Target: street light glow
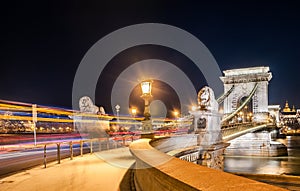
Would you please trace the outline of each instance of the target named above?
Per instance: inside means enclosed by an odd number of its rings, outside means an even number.
[[[151,95],[151,91],[152,81],[148,80],[150,81],[145,81],[141,82],[142,93],[145,95],[146,94],[147,94]]]
[[[137,109],[136,108],[132,108],[131,111],[132,115],[135,116],[137,112]]]
[[[196,111],[197,107],[193,105],[192,107],[192,111]]]
[[[178,111],[174,111],[173,113],[176,119],[178,116],[179,112]]]

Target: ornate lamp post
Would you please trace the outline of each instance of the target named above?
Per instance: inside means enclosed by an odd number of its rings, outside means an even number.
[[[144,133],[146,132],[151,133],[152,131],[151,115],[150,112],[150,100],[152,97],[151,93],[152,85],[152,81],[150,80],[145,80],[147,81],[142,81],[141,84],[142,93],[141,98],[143,98],[145,103],[144,116],[144,120],[142,125],[142,129]]]
[[[150,103],[149,102],[152,97],[151,93],[152,85],[152,81],[143,81],[142,83],[141,81],[142,96],[140,96],[144,99],[145,103],[144,115],[146,118],[146,115],[150,115],[149,117],[151,117],[150,113],[150,106],[149,108]]]

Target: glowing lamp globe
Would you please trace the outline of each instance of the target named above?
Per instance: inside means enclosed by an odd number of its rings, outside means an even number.
[[[141,82],[141,87],[143,95],[151,95],[152,81],[145,81]]]

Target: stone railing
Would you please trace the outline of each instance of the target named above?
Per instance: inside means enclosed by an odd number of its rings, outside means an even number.
[[[262,191],[267,190],[286,190],[281,188],[258,182],[252,180],[209,168],[185,161],[171,156],[157,150],[150,145],[150,139],[141,139],[130,144],[130,151],[136,160],[134,172],[134,183],[136,191],[172,190],[176,191],[193,190],[201,190],[205,191],[220,190],[228,190],[235,191],[260,190]]]

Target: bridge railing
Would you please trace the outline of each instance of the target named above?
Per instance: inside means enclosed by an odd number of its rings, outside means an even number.
[[[253,124],[249,123],[241,123],[239,124],[235,124],[224,126],[222,126],[221,130],[222,136],[227,136],[237,132],[242,131],[249,128],[253,127]]]
[[[258,124],[254,124],[250,126],[249,125],[245,125],[235,126],[227,128],[222,129],[221,131],[223,139],[223,141],[228,141],[240,136],[241,136],[247,133],[252,132],[266,128],[269,125],[266,123],[260,123]]]
[[[37,147],[42,147],[44,152],[43,158],[43,162],[44,168],[47,168],[47,154],[47,149],[51,146],[55,146],[56,148],[56,160],[59,165],[61,162],[61,150],[62,146],[67,146],[69,151],[69,156],[70,160],[73,160],[74,154],[74,145],[79,145],[80,154],[78,155],[83,156],[84,152],[84,144],[87,144],[89,151],[89,153],[93,153],[95,150],[98,151],[113,149],[124,146],[125,146],[129,145],[127,143],[128,141],[132,142],[137,139],[133,135],[129,135],[125,136],[117,136],[112,138],[110,137],[104,138],[100,138],[86,139],[75,141],[62,141],[43,143],[37,145]]]

